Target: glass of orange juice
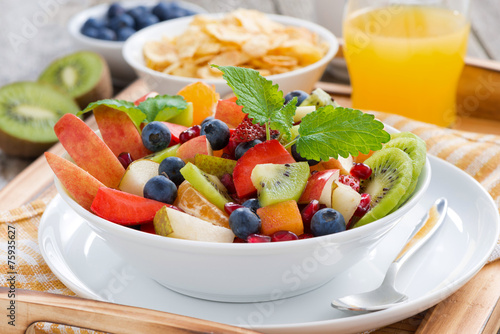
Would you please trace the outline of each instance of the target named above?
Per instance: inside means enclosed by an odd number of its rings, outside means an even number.
[[[383,111],[402,115],[418,120],[443,126],[451,126],[456,119],[456,93],[458,81],[464,64],[470,25],[467,15],[469,0],[348,0],[343,25],[344,53],[352,85],[352,103],[354,108]]]

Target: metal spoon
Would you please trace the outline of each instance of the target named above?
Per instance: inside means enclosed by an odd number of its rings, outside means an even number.
[[[402,265],[428,240],[443,223],[448,207],[446,198],[439,198],[417,225],[402,250],[390,266],[382,283],[377,289],[368,292],[346,296],[334,299],[331,304],[334,308],[343,310],[362,311],[375,311],[389,308],[407,300],[408,296],[400,292],[395,289],[395,279],[398,272]]]

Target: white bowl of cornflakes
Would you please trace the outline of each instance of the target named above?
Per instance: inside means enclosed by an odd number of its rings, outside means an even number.
[[[123,48],[123,55],[126,61],[147,84],[150,90],[165,94],[175,94],[188,84],[199,81],[215,86],[217,92],[224,96],[232,91],[217,69],[209,65],[252,67],[279,86],[284,93],[298,89],[310,92],[338,51],[339,46],[337,38],[328,30],[312,22],[287,16],[264,14],[254,10],[239,9],[230,13],[206,14],[166,21],[144,29],[136,33],[127,40]]]

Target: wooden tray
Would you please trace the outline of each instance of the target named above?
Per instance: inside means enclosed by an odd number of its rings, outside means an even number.
[[[420,333],[496,333],[500,327],[500,260],[486,266],[469,282],[456,293],[434,307],[410,318],[378,330],[373,333]],[[459,120],[453,128],[484,133],[500,134],[500,63],[467,58],[467,63],[460,82],[458,92]],[[36,160],[0,191],[0,210],[12,209],[45,195],[55,194],[52,171],[42,156]],[[344,106],[350,106],[350,86],[320,82],[316,85],[329,93]],[[148,92],[145,83],[138,79],[116,97],[120,99],[134,100]],[[49,150],[60,155],[63,151],[62,145],[57,144]],[[94,118],[90,117],[87,122],[93,129],[97,128]]]

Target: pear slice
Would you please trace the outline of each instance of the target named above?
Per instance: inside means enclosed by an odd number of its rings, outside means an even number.
[[[132,194],[143,197],[143,191],[145,183],[154,176],[158,175],[159,163],[151,160],[145,159],[140,159],[132,162],[128,167],[118,187],[119,190]]]
[[[155,232],[159,235],[175,238],[191,240],[211,242],[232,243],[235,237],[234,233],[229,229],[221,226],[217,226],[211,223],[175,209],[164,206],[155,214],[154,222]]]

